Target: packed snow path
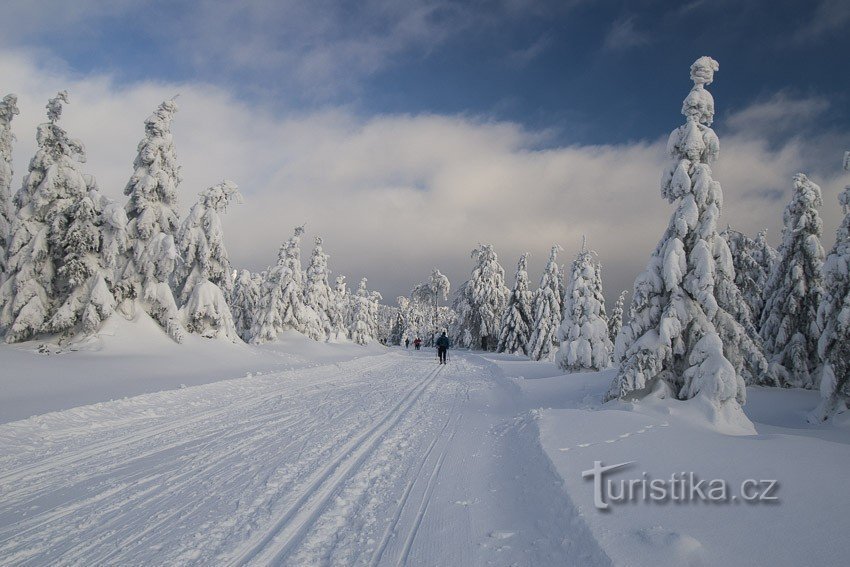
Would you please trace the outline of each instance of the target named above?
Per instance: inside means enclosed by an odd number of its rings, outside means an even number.
[[[0,426],[0,564],[30,565],[173,564],[260,565],[592,565],[608,563],[566,497],[537,440],[536,425],[515,384],[504,378],[496,367],[476,355],[452,352],[448,366],[438,366],[430,352],[395,352],[338,364],[239,379],[78,408]]]

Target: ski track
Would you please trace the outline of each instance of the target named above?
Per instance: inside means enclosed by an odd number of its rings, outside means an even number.
[[[437,366],[426,353],[395,352],[348,362],[245,378],[68,410],[0,426],[0,565],[346,565],[603,565],[607,562],[559,487],[536,441],[536,427],[510,399],[518,393],[491,365],[475,355],[456,353],[447,366]],[[499,460],[514,447],[535,468],[527,480]],[[541,514],[520,510],[528,489],[547,505]]]

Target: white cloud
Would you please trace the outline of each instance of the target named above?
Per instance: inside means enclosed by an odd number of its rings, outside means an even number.
[[[792,134],[809,129],[816,119],[829,109],[829,101],[825,98],[816,96],[806,97],[795,97],[786,92],[779,92],[766,99],[755,102],[740,110],[729,114],[723,122],[727,128],[738,135],[759,138],[772,138],[778,135]]]
[[[613,22],[604,39],[603,48],[610,51],[622,50],[643,45],[649,42],[649,37],[647,33],[638,29],[635,24],[635,16],[620,18]]]
[[[799,28],[794,36],[795,41],[803,42],[820,40],[834,33],[846,32],[847,25],[850,21],[850,4],[845,0],[820,0],[815,7],[812,17]]]
[[[665,159],[660,132],[652,133],[656,141],[617,145],[539,148],[545,136],[514,124],[467,116],[391,115],[360,118],[344,108],[280,117],[265,108],[245,105],[226,92],[203,84],[145,83],[121,87],[106,77],[80,77],[44,68],[23,54],[0,53],[0,75],[18,96],[22,114],[14,122],[17,185],[35,148],[35,125],[43,119],[45,102],[60,88],[68,88],[72,99],[63,116],[63,125],[88,146],[88,171],[96,175],[104,191],[118,199],[130,173],[144,119],[160,101],[178,92],[180,108],[174,123],[176,148],[184,170],[179,200],[185,212],[199,190],[226,177],[240,184],[246,203],[232,208],[225,217],[226,241],[235,264],[259,270],[275,260],[277,247],[297,224],[308,222],[308,233],[324,235],[333,270],[353,280],[365,275],[389,300],[429,273],[432,266],[440,267],[457,287],[470,270],[469,250],[479,242],[493,242],[509,275],[521,251],[532,251],[532,277],[537,279],[552,241],[566,247],[562,262],[571,261],[585,235],[604,263],[607,292],[630,287],[663,231],[672,208],[659,197],[658,182]],[[736,134],[721,137],[722,155],[714,174],[724,187],[725,207],[722,220],[751,233],[766,225],[777,240],[785,198],[776,201],[771,189],[787,196],[793,173],[808,166],[810,151],[827,151],[817,141],[793,139],[774,152],[764,140]],[[840,147],[835,152],[835,170],[808,172],[825,187],[827,243],[841,215],[835,197],[839,188]]]

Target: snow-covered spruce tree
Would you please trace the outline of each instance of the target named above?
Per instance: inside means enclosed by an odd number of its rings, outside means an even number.
[[[38,150],[31,162],[23,186],[15,198],[17,208],[9,250],[9,277],[0,290],[1,309],[0,326],[7,327],[6,342],[26,340],[42,332],[93,332],[112,311],[114,301],[106,284],[106,274],[99,255],[101,241],[99,212],[97,208],[101,201],[94,179],[81,173],[81,163],[86,159],[82,143],[71,138],[58,124],[63,104],[68,102],[67,92],[63,91],[47,103],[48,122],[40,125],[37,134]]]
[[[242,198],[235,183],[225,180],[199,193],[199,198],[181,225],[177,241],[178,251],[183,261],[175,274],[184,324],[189,331],[210,338],[220,337],[236,341],[240,338],[232,317],[228,301],[233,289],[232,267],[224,243],[220,215],[231,202],[241,202]]]
[[[818,324],[822,331],[818,343],[818,351],[823,364],[820,386],[821,402],[808,418],[813,422],[820,422],[846,410],[850,404],[850,184],[838,196],[845,216],[837,231],[835,244],[831,250],[824,265],[824,295],[818,309]],[[850,171],[850,152],[846,152],[844,162],[844,169]]]
[[[102,201],[96,188],[92,187],[89,193],[80,198],[68,211],[68,217],[71,221],[64,238],[65,254],[58,268],[56,282],[60,287],[55,297],[63,297],[63,301],[49,321],[48,330],[55,332],[72,332],[81,331],[86,334],[94,333],[113,312],[116,302],[107,284],[114,275],[114,265],[108,265],[109,259],[101,256],[102,230],[101,214],[98,209]]]
[[[504,284],[504,270],[499,263],[492,245],[482,244],[472,252],[472,257],[477,262],[470,279],[462,287],[455,303],[458,320],[453,334],[455,344],[470,348],[480,348],[484,350],[496,350],[502,314],[505,308],[509,291]]]
[[[363,278],[360,283],[357,292],[351,297],[352,311],[352,315],[349,332],[351,338],[356,344],[363,345],[367,345],[373,338],[372,332],[374,327],[372,319],[372,310],[370,294],[367,288],[367,278]]]
[[[170,128],[177,105],[173,99],[162,103],[145,121],[145,137],[140,141],[133,166],[134,171],[123,192],[129,197],[125,209],[129,221],[128,230],[131,245],[130,255],[118,288],[119,299],[136,302],[166,329],[169,335],[177,342],[181,342],[183,337],[177,306],[170,283],[178,258],[176,239],[178,229],[177,190],[181,177]]]
[[[821,331],[817,319],[818,307],[823,294],[823,263],[824,253],[819,238],[822,232],[822,222],[816,209],[822,204],[821,189],[802,174],[794,176],[794,193],[783,214],[784,226],[782,243],[779,249],[779,258],[765,289],[765,303],[762,315],[760,331],[765,350],[782,383],[788,386],[810,388],[815,386],[815,375],[819,362],[817,347]]]
[[[612,345],[616,342],[616,338],[619,334],[622,327],[625,300],[628,293],[628,290],[623,290],[619,296],[608,322],[608,335]]]
[[[282,330],[291,329],[306,335],[315,340],[322,338],[316,314],[306,304],[304,298],[304,275],[301,260],[300,240],[304,232],[304,225],[294,228],[293,236],[281,247],[278,265],[280,272],[281,300],[281,316]]]
[[[8,94],[0,102],[0,285],[4,283],[6,271],[6,253],[8,246],[8,241],[11,235],[11,226],[14,213],[12,205],[11,185],[13,176],[12,157],[12,143],[15,138],[11,130],[11,122],[15,115],[20,114],[17,105],[17,97],[13,94]]]
[[[617,342],[617,353],[622,365],[605,399],[642,397],[663,384],[679,399],[698,398],[712,414],[713,419],[741,429],[753,430],[740,406],[747,398],[744,379],[725,353],[724,335],[728,341],[747,335],[742,327],[717,302],[715,287],[718,272],[734,275],[728,248],[716,230],[723,196],[720,185],[712,179],[710,165],[719,155],[719,140],[711,128],[714,112],[714,99],[704,87],[712,82],[718,63],[709,57],[701,57],[691,67],[693,87],[683,103],[682,112],[687,122],[670,134],[667,148],[672,162],[662,178],[662,196],[678,205],[667,229],[651,257],[647,268],[635,281],[629,321],[623,328]]]
[[[427,281],[416,285],[410,294],[418,314],[422,315],[421,321],[423,325],[419,332],[426,346],[433,346],[439,332],[439,302],[441,297],[446,300],[450,291],[450,283],[447,277],[434,267]]]
[[[260,288],[263,280],[256,274],[244,269],[239,272],[235,282],[230,304],[234,325],[239,336],[246,342],[251,342],[251,332],[259,305]]]
[[[728,227],[722,234],[728,245],[731,252],[735,274],[735,282],[741,293],[746,304],[749,309],[752,321],[757,325],[760,320],[764,304],[764,290],[776,260],[776,252],[766,243],[766,229],[759,232],[756,238],[752,239],[740,232]]]
[[[528,253],[523,253],[519,259],[515,279],[515,284],[508,299],[507,305],[502,318],[497,352],[507,352],[513,354],[528,354],[528,345],[531,333],[532,317],[532,293],[529,289],[527,266]]]
[[[599,263],[594,260],[592,254],[583,242],[581,251],[571,266],[569,282],[566,287],[563,319],[559,327],[557,336],[560,346],[555,358],[559,367],[567,371],[600,370],[609,367],[611,360],[612,345],[608,335],[608,323],[602,291],[601,270]]]
[[[379,292],[370,289],[368,296],[370,332],[372,338],[377,339],[382,342],[386,342],[386,338],[389,328],[389,320],[382,316],[382,306],[381,302],[383,298]]]
[[[316,237],[310,264],[306,272],[305,302],[314,312],[316,317],[312,319],[312,325],[316,328],[308,329],[307,334],[316,338],[329,339],[333,331],[330,315],[334,300],[334,293],[329,282],[330,271],[327,264],[328,255],[324,253],[322,245],[323,241],[321,237]]]
[[[329,306],[328,315],[333,335],[335,339],[348,336],[348,323],[350,319],[350,298],[346,286],[345,276],[341,275],[335,278],[334,292],[332,296],[332,300]]]
[[[533,316],[532,331],[529,343],[528,355],[533,360],[551,359],[554,355],[557,348],[557,331],[562,318],[562,302],[564,295],[564,288],[561,270],[557,263],[557,256],[559,251],[563,250],[558,244],[552,246],[549,258],[540,281],[539,289],[535,292],[532,310]]]
[[[284,327],[281,318],[282,295],[281,274],[284,268],[279,265],[269,268],[263,272],[262,285],[261,283],[257,308],[254,314],[250,333],[250,343],[259,344],[275,340]]]
[[[397,310],[392,325],[389,337],[389,344],[393,346],[398,346],[402,344],[405,336],[407,311],[410,302],[407,297],[401,296],[397,296]]]

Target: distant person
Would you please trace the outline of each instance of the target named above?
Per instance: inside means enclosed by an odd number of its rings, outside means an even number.
[[[407,338],[405,338],[405,348],[408,349],[409,347],[410,341],[409,337]]]
[[[447,356],[447,351],[449,347],[450,342],[447,336],[445,330],[441,335],[436,342],[438,356],[440,364],[446,364]]]
[[[421,344],[422,343],[421,339],[417,337],[414,341],[414,346],[416,351],[420,350]]]

